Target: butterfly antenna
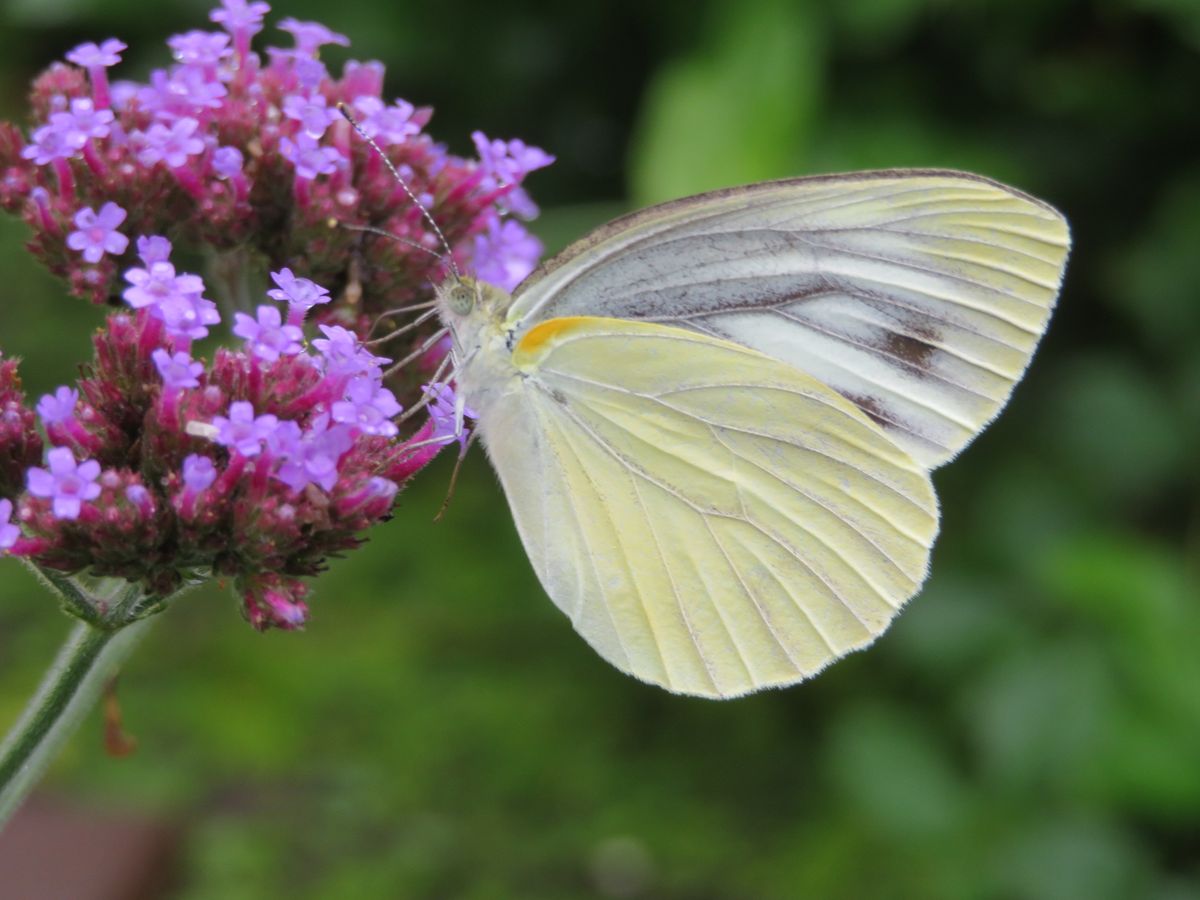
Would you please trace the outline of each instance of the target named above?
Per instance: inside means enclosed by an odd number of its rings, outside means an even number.
[[[455,492],[458,476],[464,460],[477,435],[476,431],[472,430],[469,434],[466,441],[462,446],[458,455],[451,477],[446,496],[439,510],[433,519],[433,523],[437,524],[441,521],[448,509]]]
[[[439,238],[445,251],[445,260],[457,281],[461,281],[461,274],[453,258],[453,252],[446,237],[428,209],[423,205],[393,164],[376,142],[365,133],[344,102],[338,102],[337,109],[359,135],[377,154],[404,192],[420,212]]]
[[[346,230],[364,233],[369,233],[388,238],[396,242],[404,244],[432,256],[443,263],[447,261],[445,256],[417,242],[377,227],[364,225],[353,225],[330,218],[329,223],[331,227],[340,227]]]

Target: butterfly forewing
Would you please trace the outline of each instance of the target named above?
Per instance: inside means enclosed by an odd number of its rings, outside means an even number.
[[[479,423],[532,562],[548,594],[599,653],[623,671],[681,693],[723,697],[800,680],[879,635],[923,580],[937,525],[936,502],[927,472],[854,405],[810,375],[743,346],[673,327],[635,321],[576,317],[545,321],[524,334],[511,358],[520,376]]]
[[[661,322],[752,347],[806,372],[856,404],[920,463],[930,469],[952,457],[996,415],[1029,362],[1057,296],[1069,243],[1066,221],[1053,209],[1014,190],[977,176],[937,171],[893,171],[791,180],[711,193],[655,207],[609,224],[548,262],[516,290],[506,321],[519,335],[552,316],[592,315]]]

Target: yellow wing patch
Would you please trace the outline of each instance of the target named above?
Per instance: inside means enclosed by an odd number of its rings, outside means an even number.
[[[517,368],[523,370],[532,365],[536,365],[537,360],[550,348],[549,343],[566,336],[586,323],[586,317],[575,316],[550,319],[535,326],[524,335],[514,349],[513,362]]]

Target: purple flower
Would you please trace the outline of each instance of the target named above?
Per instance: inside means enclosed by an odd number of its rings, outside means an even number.
[[[397,426],[390,419],[403,410],[391,390],[385,388],[371,376],[361,375],[352,379],[347,386],[345,398],[331,405],[332,418],[336,422],[357,427],[361,433],[389,437],[395,436],[398,432]]]
[[[13,511],[13,505],[10,499],[4,498],[0,500],[0,552],[7,553],[21,536],[20,528],[16,525],[11,523],[11,518]]]
[[[182,475],[184,484],[187,490],[198,493],[210,487],[216,479],[217,473],[213,461],[207,456],[196,454],[190,454],[183,460]]]
[[[297,83],[301,88],[310,93],[315,92],[329,78],[328,71],[324,64],[312,56],[296,56],[293,50],[291,69]]]
[[[219,177],[227,179],[232,178],[241,173],[244,160],[243,155],[238,148],[231,146],[222,146],[215,150],[212,157],[212,168]]]
[[[205,145],[202,139],[194,135],[199,126],[199,122],[195,118],[185,117],[176,121],[169,127],[161,123],[153,123],[146,132],[134,132],[142,144],[137,159],[145,166],[151,166],[161,161],[170,167],[175,168],[185,165],[189,157],[203,152]]]
[[[340,152],[334,147],[320,146],[315,138],[304,132],[296,134],[296,142],[284,136],[280,142],[280,153],[294,165],[297,177],[306,180],[312,180],[321,175],[333,174],[344,160]]]
[[[430,417],[434,424],[434,433],[430,438],[445,444],[452,443],[456,438],[464,449],[469,433],[463,422],[464,417],[476,418],[477,414],[462,399],[449,384],[441,383],[424,384],[422,389],[431,394],[432,399],[428,406]]]
[[[331,298],[328,290],[308,279],[295,277],[290,268],[285,267],[277,272],[270,273],[272,279],[278,288],[267,291],[267,296],[279,301],[288,303],[292,314],[288,316],[290,321],[297,317],[301,320],[312,306],[329,302]]]
[[[274,430],[278,427],[279,421],[275,415],[267,414],[256,417],[252,405],[245,401],[234,401],[230,406],[228,418],[221,416],[214,417],[212,424],[218,431],[212,439],[220,445],[231,447],[243,456],[248,457],[256,456],[261,452],[263,442],[268,440]]]
[[[290,450],[289,454],[274,476],[297,492],[309,483],[315,483],[327,491],[332,490],[337,481],[337,465],[341,457],[354,443],[350,428],[340,424],[329,427],[327,414],[317,418],[313,425]]]
[[[202,293],[204,289],[203,281],[199,276],[188,274],[177,275],[174,266],[165,260],[148,263],[147,268],[131,268],[125,274],[125,278],[132,286],[124,291],[123,298],[132,307],[136,309],[151,306],[159,306],[165,302],[180,297]],[[151,250],[148,240],[146,249]],[[138,250],[142,250],[141,241]],[[156,249],[162,245],[156,245]]]
[[[32,133],[31,142],[22,149],[22,157],[33,160],[37,166],[46,165],[58,159],[68,159],[77,156],[79,151],[87,142],[87,135],[72,128],[63,127],[64,123],[61,119],[56,123],[41,126]]]
[[[290,420],[280,420],[276,429],[267,438],[267,449],[271,454],[280,459],[286,459],[296,451],[302,438],[303,432],[297,422]]]
[[[326,373],[333,375],[353,376],[377,371],[380,365],[391,360],[375,356],[364,348],[356,335],[341,326],[322,325],[318,326],[327,338],[314,340],[313,344],[322,355]]]
[[[271,69],[276,73],[293,82],[293,86],[309,94],[315,93],[326,87],[330,77],[326,66],[312,54],[306,55],[294,49],[285,49],[267,46],[266,51],[271,60]]]
[[[199,387],[199,376],[205,371],[202,363],[193,361],[187,352],[168,353],[164,348],[157,348],[152,354],[152,358],[163,381],[164,388],[169,390]]]
[[[335,110],[328,107],[326,99],[322,94],[307,95],[301,94],[292,94],[284,97],[283,112],[287,118],[300,122],[304,134],[315,139],[320,138],[331,124],[338,119],[339,115]]]
[[[214,68],[232,53],[229,34],[193,30],[186,33],[170,37],[167,42],[173,53],[174,58],[180,63],[199,66],[208,69]]]
[[[98,263],[105,253],[119,255],[125,252],[129,243],[129,238],[115,230],[126,218],[126,211],[113,202],[106,202],[98,212],[89,207],[83,208],[76,212],[74,220],[77,230],[70,233],[67,238],[67,246],[73,250],[81,251],[86,262],[93,264]]]
[[[84,43],[77,46],[66,54],[66,59],[70,62],[83,68],[104,67],[112,67],[121,61],[121,52],[127,49],[127,45],[118,39],[111,38],[106,40],[99,46],[93,42]]]
[[[420,126],[411,120],[415,110],[413,105],[403,100],[397,100],[392,106],[385,106],[379,98],[368,96],[359,96],[354,102],[355,107],[360,116],[359,123],[364,133],[384,145],[399,144],[420,132]]]
[[[124,492],[126,500],[139,511],[142,517],[148,519],[154,514],[155,506],[154,500],[148,489],[140,483],[132,483],[127,486]]]
[[[322,46],[328,44],[334,44],[342,46],[349,46],[350,42],[346,36],[333,32],[322,24],[314,22],[301,22],[289,16],[278,23],[277,28],[292,34],[296,43],[295,52],[299,54],[313,54]]]
[[[248,3],[244,0],[221,0],[221,7],[210,12],[209,20],[221,25],[232,34],[243,33],[251,36],[261,30],[261,21],[270,8],[266,2],[256,2]]]
[[[79,397],[79,392],[67,386],[59,386],[53,395],[48,394],[41,397],[37,406],[37,412],[44,426],[69,421],[74,418],[74,413]]]
[[[191,65],[182,65],[174,68],[169,75],[161,70],[155,70],[151,76],[151,86],[142,92],[142,101],[147,108],[157,110],[160,118],[177,115],[186,116],[194,112],[219,109],[228,92],[223,84],[202,67]]]
[[[139,83],[127,80],[121,80],[113,83],[111,87],[111,106],[119,112],[128,109],[131,102],[137,98],[142,88]]]
[[[55,447],[48,452],[49,470],[31,466],[27,473],[27,486],[30,493],[36,497],[53,500],[53,513],[56,518],[74,520],[80,516],[82,502],[95,499],[101,493],[101,486],[97,482],[100,472],[100,464],[94,460],[88,460],[77,464],[71,449],[64,447]]]
[[[541,242],[516,221],[493,218],[488,222],[488,231],[475,237],[474,270],[478,278],[510,292],[533,271],[543,250]]]
[[[147,267],[151,267],[154,263],[168,261],[172,250],[172,246],[169,240],[162,236],[155,235],[147,236],[143,235],[138,237],[136,244],[138,254]]]
[[[537,147],[530,146],[518,139],[508,141],[498,140],[489,140],[481,131],[474,131],[472,135],[483,169],[499,178],[502,183],[520,183],[528,172],[550,165],[556,158]]]
[[[530,146],[518,139],[508,141],[488,139],[482,132],[476,131],[471,134],[481,161],[481,166],[496,186],[510,185],[518,186],[529,172],[549,165],[555,161],[555,157],[536,147]],[[526,192],[516,186],[502,200],[505,206],[525,218],[536,217],[538,209]]]
[[[58,123],[69,133],[73,132],[84,135],[85,139],[90,138],[104,138],[110,134],[111,124],[114,120],[114,113],[109,109],[96,109],[92,98],[74,98],[70,104],[70,112],[56,113],[51,116],[51,121]]]
[[[246,340],[248,353],[267,361],[275,361],[282,355],[293,355],[302,352],[303,331],[297,325],[283,324],[279,309],[269,305],[260,305],[257,309],[257,319],[241,312],[235,314],[236,324],[233,329],[234,334]]]
[[[163,322],[167,333],[174,338],[187,341],[201,339],[209,334],[207,326],[220,322],[220,315],[214,302],[205,298],[198,292],[193,292],[166,297],[156,306],[152,308],[154,312]]]

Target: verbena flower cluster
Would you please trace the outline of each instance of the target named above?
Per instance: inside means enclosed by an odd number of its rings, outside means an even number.
[[[432,338],[433,322],[367,343],[376,329],[393,332],[397,308],[429,301],[452,256],[456,265],[509,289],[531,271],[542,248],[518,220],[538,213],[521,181],[553,158],[523,143],[473,135],[479,159],[456,158],[424,133],[432,111],[381,97],[383,67],[349,60],[335,79],[320,58],[321,47],[349,42],[320,24],[282,20],[295,46],[267,49],[265,62],[250,46],[269,8],[262,2],[225,0],[209,17],[223,30],[188,32],[167,41],[176,62],[140,83],[108,79],[127,47],[117,39],[78,46],[36,80],[31,94],[35,123],[28,131],[0,122],[0,204],[31,224],[30,250],[83,298],[117,307],[94,337],[94,359],[80,380],[28,404],[14,360],[0,358],[0,551],[61,572],[116,576],[142,584],[149,596],[166,597],[199,572],[232,577],[255,627],[296,628],[307,619],[305,577],[360,541],[363,530],[389,516],[398,490],[444,446],[464,436],[452,384],[434,382],[448,347]],[[348,106],[446,236],[446,249],[384,163],[335,109],[340,101]],[[217,349],[208,360],[193,355],[193,345],[223,322],[241,346]],[[425,407],[403,434],[397,423],[401,404]],[[180,258],[207,260],[205,276],[181,271]],[[412,361],[397,372],[377,350]]]

